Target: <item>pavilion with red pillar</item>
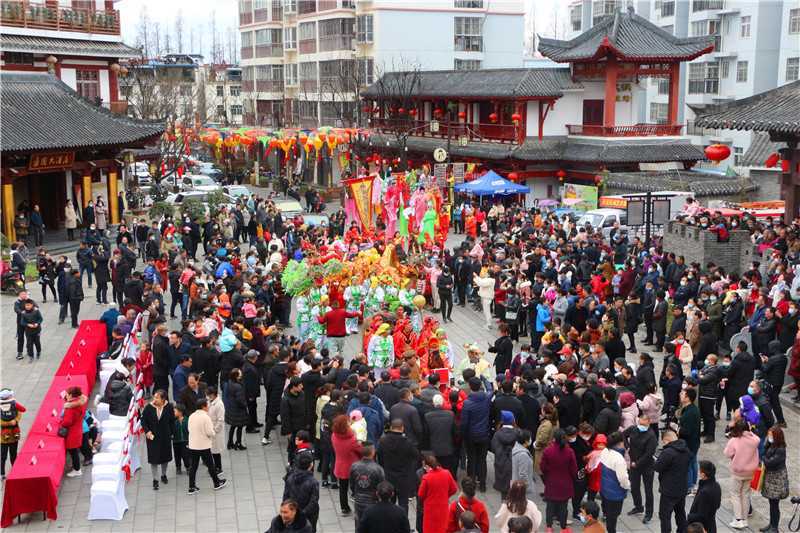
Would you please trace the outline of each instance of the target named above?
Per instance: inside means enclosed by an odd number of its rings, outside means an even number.
[[[592,28],[571,40],[559,40],[540,37],[538,50],[545,56],[556,62],[571,64],[573,78],[579,81],[604,80],[604,95],[601,120],[597,117],[597,124],[589,125],[584,122],[581,133],[592,135],[611,135],[616,127],[616,112],[618,84],[647,77],[669,78],[668,127],[674,128],[674,134],[680,134],[682,125],[678,122],[680,76],[680,63],[691,60],[714,50],[713,36],[706,36],[682,38],[675,36],[632,12],[624,13],[618,11],[612,16],[605,17]]]

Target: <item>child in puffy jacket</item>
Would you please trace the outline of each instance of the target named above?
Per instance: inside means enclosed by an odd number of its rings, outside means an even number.
[[[20,438],[20,432],[19,423],[22,417],[22,413],[26,412],[26,408],[21,404],[15,400],[13,391],[9,389],[4,389],[0,391],[0,453],[2,458],[0,464],[0,479],[6,479],[5,468],[6,458],[9,457],[12,467],[16,459],[18,446]]]

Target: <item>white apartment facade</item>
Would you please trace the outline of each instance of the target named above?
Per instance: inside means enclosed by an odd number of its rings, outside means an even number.
[[[201,68],[202,84],[202,93],[205,99],[201,106],[205,111],[205,116],[203,121],[207,124],[213,124],[225,127],[238,126],[243,125],[242,76],[242,68],[236,65],[205,65]]]
[[[732,153],[728,160],[721,162],[722,166],[739,166],[752,141],[752,133],[694,127],[695,114],[708,106],[754,95],[798,79],[800,72],[800,0],[579,0],[570,4],[569,31],[575,34],[590,28],[601,14],[632,6],[638,14],[678,37],[715,35],[715,51],[681,67],[681,80],[679,118],[685,126],[684,133],[696,144],[703,146],[718,143],[729,145]],[[642,122],[658,123],[666,120],[668,92],[667,81],[654,79],[647,86],[646,106],[640,110]]]
[[[239,0],[240,17],[242,85],[245,124],[264,126],[349,126],[360,122],[359,93],[383,72],[418,67],[422,70],[437,70],[521,67],[524,36],[524,12],[522,0]]]

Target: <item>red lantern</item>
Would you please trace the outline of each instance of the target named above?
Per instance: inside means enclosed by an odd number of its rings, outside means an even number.
[[[489,116],[489,118],[490,122],[494,123],[497,122],[498,117],[497,113],[491,113]]]
[[[443,114],[443,110],[440,108],[435,108],[433,111],[434,116],[440,116]]]
[[[566,172],[562,169],[561,169],[556,172],[556,176],[561,180],[563,180],[566,176]]]
[[[318,137],[323,143],[326,142],[327,135],[325,133],[321,132],[319,132],[318,135]]]
[[[514,113],[511,118],[515,123],[521,121],[521,115],[518,113]]]
[[[414,108],[413,108],[409,110],[408,113],[410,116],[415,117],[417,114],[417,110]]]
[[[602,176],[598,175],[595,175],[594,179],[594,183],[597,185],[600,185],[602,181]]]
[[[508,174],[508,179],[512,181],[517,181],[519,177],[519,176],[516,172],[512,172]]]
[[[366,105],[362,108],[362,110],[364,113],[368,113],[373,110],[372,109],[370,106]]]
[[[401,107],[397,110],[398,114],[402,115],[405,114],[405,108]]]
[[[466,118],[466,113],[465,111],[462,111],[458,112],[458,118],[463,120],[464,119]]]
[[[730,147],[726,145],[720,144],[714,144],[705,148],[705,152],[706,158],[717,163],[728,158],[731,153]]]
[[[387,159],[383,159],[382,162],[383,165],[387,165],[388,164],[388,160]]]
[[[356,161],[360,161],[361,159],[359,155],[355,155],[355,159]]]
[[[302,134],[299,138],[299,141],[301,145],[305,145],[306,144],[308,139],[307,136],[303,135]]]
[[[771,168],[775,167],[778,163],[780,159],[780,157],[778,153],[773,153],[766,159],[765,164],[766,168]]]
[[[791,161],[783,159],[785,160],[781,160],[781,169],[783,173],[790,173],[791,171],[790,166],[790,162]]]

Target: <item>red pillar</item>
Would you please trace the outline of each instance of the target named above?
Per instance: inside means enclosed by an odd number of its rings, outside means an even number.
[[[668,107],[668,125],[673,126],[678,126],[678,121],[679,91],[680,85],[680,63],[673,63],[670,65],[669,84]]]
[[[118,80],[117,73],[113,69],[109,69],[109,98],[110,102],[115,102],[120,100],[119,95],[118,84]]]
[[[618,66],[616,57],[612,56],[608,56],[606,64],[605,92],[604,101],[604,106],[603,127],[611,127],[615,126],[615,110],[617,91],[616,87],[617,83]]]

